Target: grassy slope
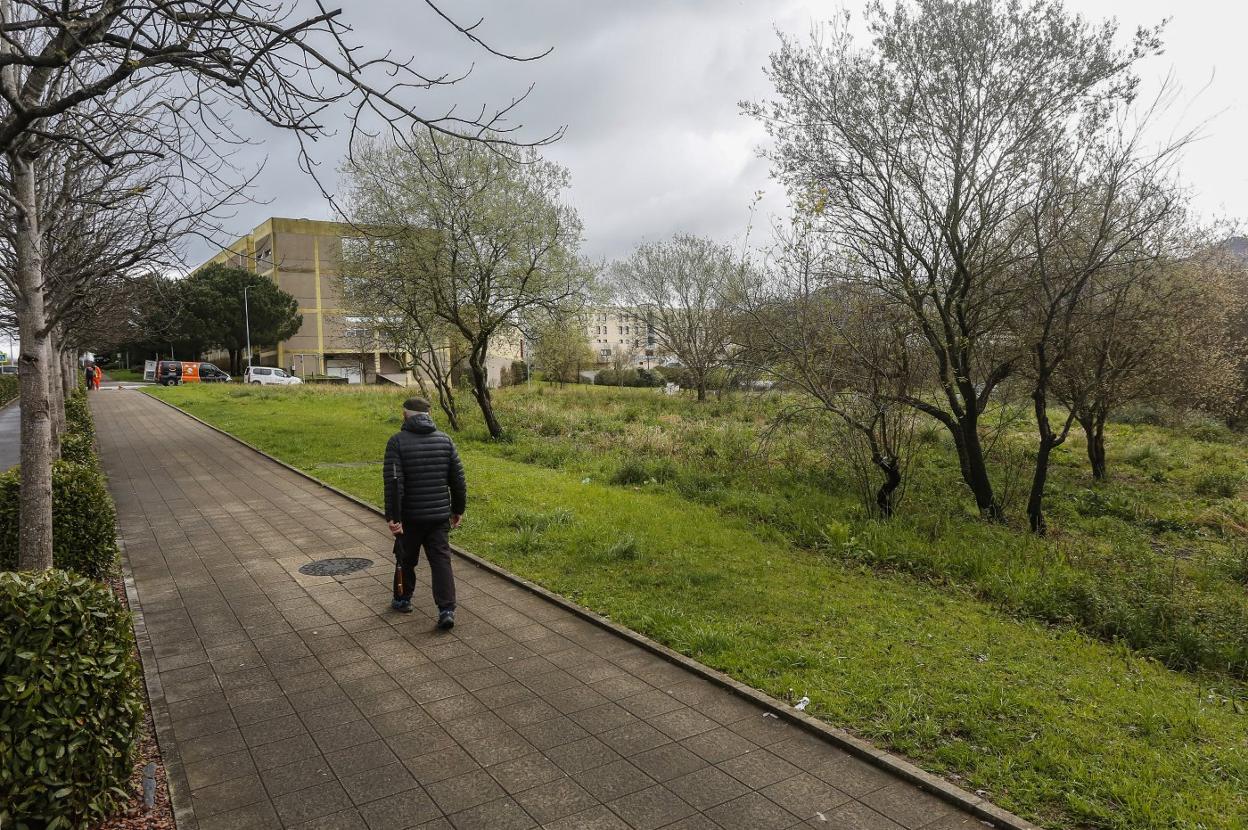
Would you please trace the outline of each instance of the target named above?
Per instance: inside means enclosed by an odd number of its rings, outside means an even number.
[[[810,694],[816,714],[904,752],[931,769],[954,775],[969,789],[983,789],[1001,805],[1050,826],[1230,828],[1248,825],[1248,717],[1224,695],[1244,698],[1244,687],[1197,676],[1178,674],[1076,633],[1009,618],[961,592],[885,576],[799,551],[764,526],[669,494],[582,482],[581,475],[510,461],[470,440],[464,450],[473,496],[470,517],[459,537],[466,547],[772,694]],[[374,502],[381,496],[378,468],[371,465],[394,426],[391,397],[205,388],[162,389],[159,395],[316,475]],[[540,525],[543,514],[550,519],[544,532],[517,532],[516,525]],[[637,546],[612,544],[629,536]]]

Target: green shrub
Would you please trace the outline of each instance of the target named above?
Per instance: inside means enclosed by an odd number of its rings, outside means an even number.
[[[608,546],[603,553],[604,558],[614,561],[636,561],[640,555],[640,547],[635,537],[630,534],[620,538]]]
[[[53,553],[55,566],[97,579],[112,573],[117,559],[115,507],[107,491],[104,475],[97,467],[59,461],[53,467]],[[14,570],[17,566],[18,552],[20,499],[20,467],[0,475],[0,571]]]
[[[572,511],[566,508],[560,508],[548,513],[525,511],[518,512],[511,517],[509,524],[518,530],[530,528],[537,533],[541,533],[553,527],[559,527],[571,524],[575,518]]]
[[[1167,453],[1154,444],[1145,444],[1133,447],[1125,453],[1124,459],[1127,463],[1142,469],[1165,463],[1168,459]]]
[[[20,389],[18,376],[10,374],[0,375],[0,405],[6,404],[18,397]]]
[[[144,712],[130,617],[108,586],[56,570],[39,573],[0,573],[0,674],[0,744],[6,748],[0,760],[0,826],[53,829],[84,828],[108,815],[125,795]]]
[[[1206,497],[1235,498],[1242,484],[1243,480],[1241,476],[1226,472],[1214,472],[1203,475],[1195,482],[1194,489],[1197,495]]]
[[[1218,443],[1225,443],[1233,441],[1235,436],[1231,429],[1224,423],[1213,421],[1205,421],[1192,426],[1189,431],[1190,438],[1200,441]]]
[[[75,432],[69,432],[63,437],[61,447],[61,460],[70,463],[88,466],[96,466],[99,462],[91,436]]]
[[[66,417],[66,428],[68,433],[88,437],[92,442],[95,437],[94,423],[88,403],[87,393],[79,390],[66,399],[65,405]]]
[[[621,462],[611,475],[610,479],[611,483],[619,485],[633,486],[656,482],[666,482],[674,479],[678,476],[678,471],[673,463],[665,459],[651,460],[628,458]]]

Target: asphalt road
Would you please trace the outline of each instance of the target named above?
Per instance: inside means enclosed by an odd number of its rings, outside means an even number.
[[[20,406],[15,402],[0,410],[0,471],[6,471],[17,465],[20,459]]]

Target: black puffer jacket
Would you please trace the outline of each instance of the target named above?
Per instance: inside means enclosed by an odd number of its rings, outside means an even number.
[[[449,519],[452,514],[464,514],[466,501],[466,483],[463,467],[452,439],[437,429],[429,415],[422,413],[408,417],[400,431],[391,438],[386,447],[383,471],[386,516],[388,520],[419,522],[433,522]]]

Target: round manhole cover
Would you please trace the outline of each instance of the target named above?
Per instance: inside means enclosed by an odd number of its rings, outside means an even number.
[[[304,565],[299,568],[299,572],[306,575],[323,576],[337,576],[352,573],[368,567],[373,564],[372,560],[364,558],[354,558],[344,557],[319,560]]]

